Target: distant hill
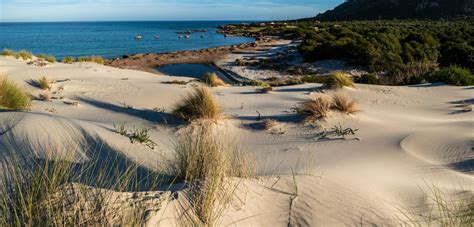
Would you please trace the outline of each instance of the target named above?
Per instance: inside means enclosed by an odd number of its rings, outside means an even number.
[[[425,19],[432,19],[449,18],[463,16],[474,16],[474,0],[348,0],[334,9],[318,15],[312,19],[323,21],[361,20],[394,19],[408,19],[412,18]]]

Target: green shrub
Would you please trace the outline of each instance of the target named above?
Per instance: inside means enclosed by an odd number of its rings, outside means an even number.
[[[145,145],[150,148],[153,149],[155,148],[156,144],[151,138],[149,133],[149,129],[143,128],[145,129],[134,129],[131,135],[130,136],[130,140],[133,144],[136,141],[140,143]]]
[[[72,64],[72,63],[76,62],[76,58],[69,56],[68,57],[64,57],[61,62],[64,63],[68,64]]]
[[[5,77],[0,78],[0,108],[3,108],[17,110],[21,110],[28,109],[31,104],[31,100],[30,95],[23,91],[23,89],[14,83],[10,81]]]
[[[246,66],[247,64],[248,63],[244,60],[240,58],[239,58],[237,59],[236,59],[235,63],[239,66]]]
[[[360,77],[357,79],[357,83],[366,84],[379,84],[379,80],[375,73],[368,73],[370,74],[365,74]]]
[[[270,87],[270,86],[267,82],[260,80],[253,80],[249,82],[249,85],[253,86],[264,87]]]
[[[340,72],[335,72],[328,77],[324,85],[325,88],[330,89],[337,89],[345,87],[355,87],[353,80],[350,78],[348,74]]]
[[[436,72],[429,78],[430,82],[443,82],[451,85],[458,86],[469,86],[474,85],[474,75],[467,69],[458,66],[452,65],[450,66],[442,69]]]
[[[327,78],[326,76],[314,75],[306,75],[301,78],[302,82],[307,83],[325,83],[327,82]]]

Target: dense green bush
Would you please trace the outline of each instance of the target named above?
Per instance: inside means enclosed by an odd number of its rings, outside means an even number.
[[[474,85],[474,75],[467,69],[458,66],[452,65],[450,66],[442,69],[434,73],[433,74],[430,79],[431,82],[443,82],[451,85],[460,86],[467,86]]]
[[[375,73],[367,73],[369,74],[365,74],[358,78],[357,78],[356,82],[358,83],[365,84],[380,84],[379,79],[376,75]]]
[[[429,73],[436,69],[438,65],[446,67],[455,64],[466,68],[472,72],[474,68],[474,27],[471,18],[466,20],[444,21],[412,21],[408,20],[402,21],[370,21],[336,22],[324,23],[306,22],[306,24],[312,24],[314,29],[310,32],[305,28],[297,29],[296,33],[307,31],[299,47],[299,51],[303,56],[305,61],[311,61],[327,59],[343,59],[353,64],[366,67],[371,72],[384,72],[389,78],[385,78],[379,83],[398,84],[407,84],[419,82]]]

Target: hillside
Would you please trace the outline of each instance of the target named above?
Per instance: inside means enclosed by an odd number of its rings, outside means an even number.
[[[449,18],[463,16],[470,16],[474,15],[474,0],[348,0],[334,9],[318,15],[314,19],[322,21],[362,20],[389,19],[402,19],[417,18],[430,19]]]

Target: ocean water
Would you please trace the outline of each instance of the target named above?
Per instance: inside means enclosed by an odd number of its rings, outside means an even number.
[[[25,49],[37,54],[41,53],[53,55],[60,59],[66,56],[74,56],[97,55],[109,58],[120,57],[127,54],[146,53],[158,53],[185,50],[191,50],[244,43],[255,41],[251,38],[243,37],[225,37],[217,32],[217,27],[225,24],[242,22],[210,21],[152,21],[148,22],[59,22],[37,23],[0,23],[0,49],[8,48],[16,50]],[[208,29],[207,33],[193,33],[190,39],[179,39],[177,32],[190,30],[195,29]],[[133,38],[138,35],[144,36],[140,41]],[[161,37],[157,40],[155,36]]]

